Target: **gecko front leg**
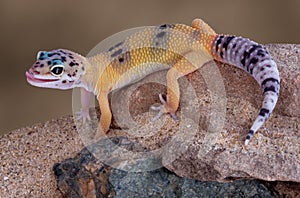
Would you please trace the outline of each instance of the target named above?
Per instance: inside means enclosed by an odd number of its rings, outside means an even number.
[[[80,111],[81,112],[75,113],[80,115],[75,119],[77,120],[82,119],[83,123],[84,124],[88,123],[86,122],[91,120],[89,113],[90,102],[91,92],[87,91],[85,88],[81,88],[81,109]]]
[[[104,91],[106,92],[100,92],[97,97],[100,108],[100,112],[101,112],[99,124],[98,128],[97,133],[95,136],[95,140],[96,139],[100,138],[103,134],[107,133],[109,129],[111,123],[112,115],[109,104],[108,97],[108,92]]]

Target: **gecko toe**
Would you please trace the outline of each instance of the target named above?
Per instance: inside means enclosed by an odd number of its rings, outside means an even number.
[[[162,115],[166,113],[170,113],[171,116],[174,121],[178,121],[178,119],[176,115],[175,114],[175,113],[169,111],[167,107],[167,102],[162,96],[162,94],[159,94],[159,97],[161,104],[160,106],[151,106],[151,109],[157,111],[159,111],[157,115],[152,119],[152,122],[154,122],[158,120]],[[167,99],[168,101],[168,96]]]

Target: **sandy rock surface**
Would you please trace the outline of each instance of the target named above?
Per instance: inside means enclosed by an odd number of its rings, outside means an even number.
[[[220,71],[222,74],[225,86],[227,102],[225,122],[221,131],[209,131],[205,129],[205,125],[199,126],[200,130],[200,135],[196,137],[188,147],[186,152],[180,157],[170,163],[170,155],[167,150],[164,161],[166,167],[180,176],[193,178],[201,180],[224,180],[238,178],[257,178],[270,181],[278,180],[281,181],[291,181],[300,182],[300,45],[285,45],[274,44],[266,46],[278,64],[281,77],[281,91],[277,107],[267,122],[255,135],[247,147],[243,146],[243,142],[249,128],[256,117],[262,101],[262,96],[259,87],[252,78],[239,70],[228,66],[220,65]]]
[[[251,125],[258,113],[263,98],[258,83],[244,72],[231,66],[219,64],[209,63],[199,70],[180,80],[181,96],[180,108],[177,114],[179,121],[175,123],[167,114],[156,122],[150,122],[156,112],[149,111],[150,105],[159,101],[158,94],[165,93],[165,88],[160,83],[165,77],[163,72],[157,74],[152,77],[112,94],[111,104],[114,115],[113,129],[109,132],[110,136],[127,134],[130,139],[136,141],[147,149],[161,154],[163,165],[180,176],[202,180],[214,180],[221,181],[242,178],[255,178],[265,180],[274,180],[300,182],[300,92],[300,45],[274,44],[267,46],[278,65],[282,80],[281,91],[277,107],[267,122],[255,135],[247,147],[243,146],[244,139]],[[72,116],[68,116],[16,130],[0,137],[0,197],[60,197],[54,174],[52,170],[54,164],[70,157],[74,157],[84,146],[75,128]],[[283,190],[284,184],[280,185]]]
[[[44,123],[37,124],[16,130],[8,134],[1,136],[0,141],[0,197],[61,197],[61,193],[57,189],[56,180],[52,170],[53,165],[57,162],[73,156],[80,151],[83,147],[76,130],[75,131],[73,120],[71,116],[67,116],[60,118],[51,120]]]

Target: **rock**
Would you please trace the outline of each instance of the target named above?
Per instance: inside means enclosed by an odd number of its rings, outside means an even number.
[[[15,130],[0,137],[0,197],[61,197],[61,193],[57,189],[55,177],[52,170],[52,166],[57,162],[67,158],[72,157],[82,149],[84,145],[82,144],[74,125],[72,116],[66,116],[56,119]]]
[[[57,185],[60,192],[62,193],[63,197],[81,198],[82,197],[90,198],[97,197],[114,197],[115,193],[108,179],[107,179],[112,169],[104,165],[99,161],[96,160],[88,150],[86,147],[78,155],[73,158],[66,159],[61,163],[56,163],[53,167],[53,171],[57,178]]]
[[[258,180],[242,180],[228,183],[210,182],[204,182],[178,177],[173,173],[164,168],[160,168],[152,171],[136,172],[131,172],[109,167],[103,164],[91,155],[90,150],[101,149],[101,145],[107,145],[110,140],[117,145],[136,152],[137,144],[124,137],[115,137],[100,140],[97,144],[91,145],[85,148],[73,158],[67,159],[60,163],[54,165],[54,171],[58,181],[58,186],[64,197],[121,197],[164,197],[168,198],[175,197],[254,197],[279,197],[278,193],[274,191],[271,185]],[[119,168],[127,165],[127,163],[120,165],[119,163]]]
[[[255,135],[247,147],[243,147],[243,142],[248,130],[257,114],[262,101],[262,97],[259,87],[253,79],[248,75],[240,70],[227,65],[220,65],[220,71],[222,74],[226,90],[227,102],[226,119],[223,130],[210,132],[203,126],[199,126],[200,130],[199,134],[188,147],[186,151],[175,160],[169,158],[176,147],[176,145],[165,151],[164,165],[170,170],[183,177],[192,178],[202,180],[215,180],[219,181],[230,180],[237,178],[255,178],[270,181],[289,181],[300,182],[300,91],[300,45],[284,45],[274,44],[266,46],[278,64],[282,80],[281,91],[277,107],[267,122]]]

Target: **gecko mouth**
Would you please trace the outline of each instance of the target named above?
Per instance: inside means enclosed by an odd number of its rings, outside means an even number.
[[[40,79],[35,77],[30,73],[27,71],[26,72],[26,76],[28,81],[39,83],[52,82],[59,80],[57,79]]]

